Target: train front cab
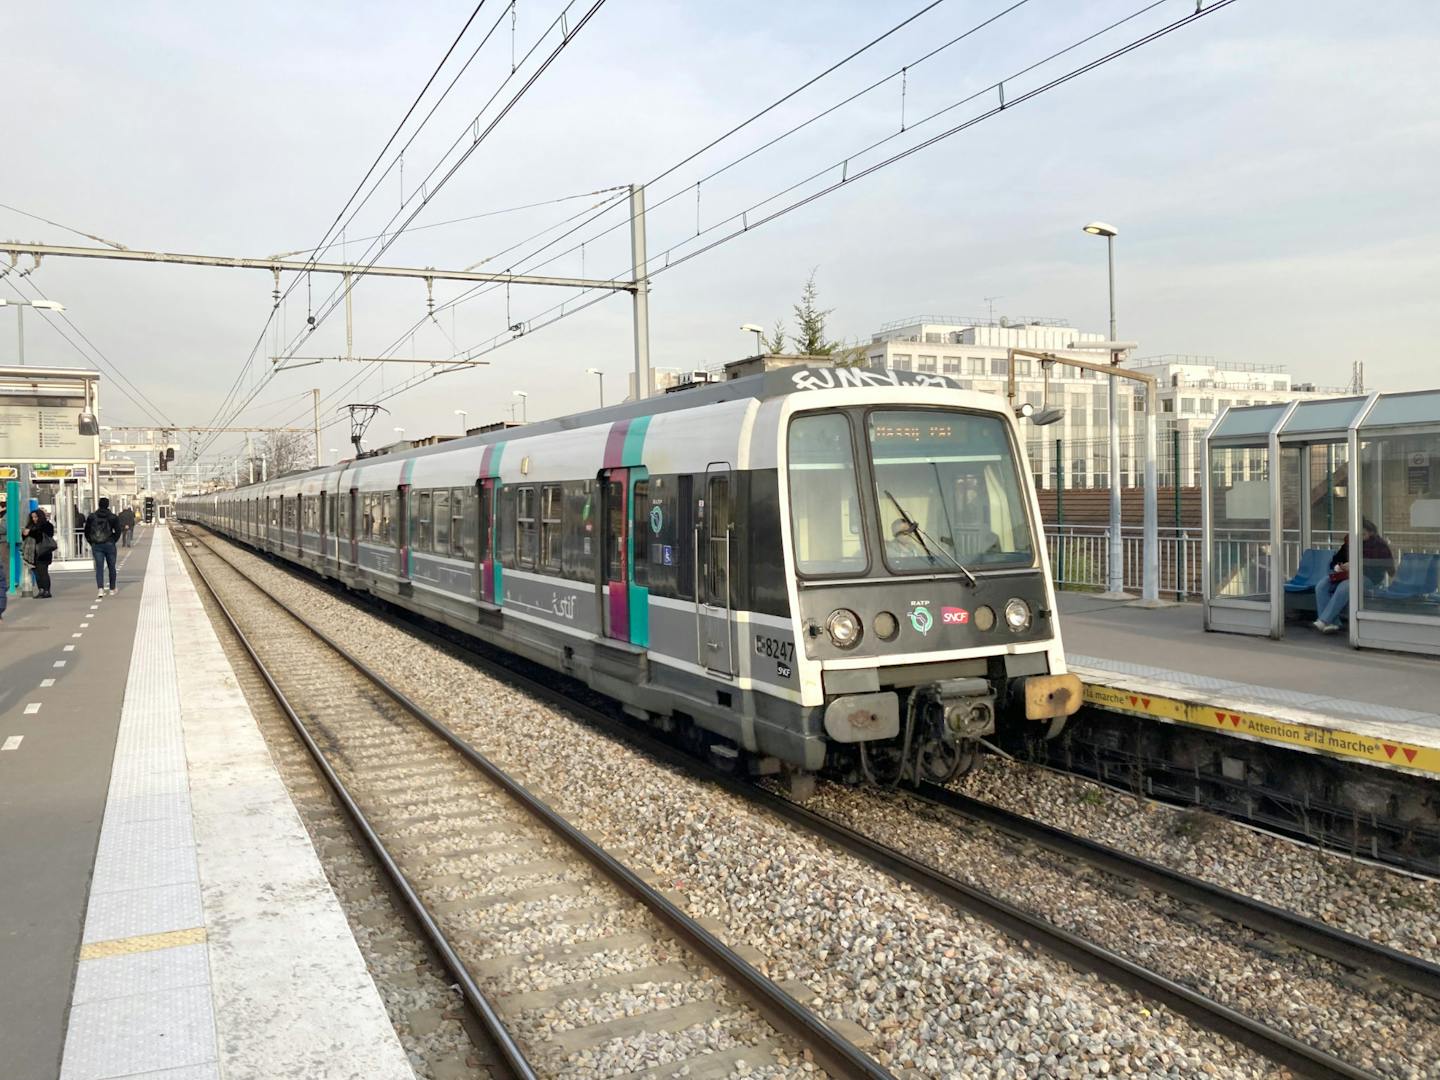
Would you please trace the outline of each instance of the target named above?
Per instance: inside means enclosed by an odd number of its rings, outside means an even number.
[[[905,405],[858,390],[834,408],[795,410],[781,429],[783,525],[790,562],[802,702],[832,745],[854,748],[831,753],[877,782],[902,774],[943,782],[969,767],[981,739],[995,734],[997,725],[1018,726],[1019,733],[1052,738],[1081,703],[1080,681],[1065,671],[1048,562],[1040,531],[1038,507],[1012,419],[980,395],[919,388]]]

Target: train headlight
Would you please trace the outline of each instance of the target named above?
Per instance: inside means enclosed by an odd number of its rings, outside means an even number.
[[[859,618],[854,612],[847,609],[837,609],[830,614],[825,627],[834,646],[843,649],[853,648],[860,640],[862,635],[862,626]]]
[[[1004,610],[1005,620],[1008,627],[1012,632],[1022,632],[1031,625],[1032,615],[1030,607],[1022,598],[1012,598],[1007,603]]]

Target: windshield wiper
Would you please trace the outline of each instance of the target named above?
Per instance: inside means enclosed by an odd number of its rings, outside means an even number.
[[[890,499],[905,524],[905,529],[896,535],[907,535],[915,539],[932,563],[937,562],[935,552],[937,550],[959,570],[973,587],[979,584],[973,573],[936,541],[933,551],[927,540],[934,541],[905,510],[890,490],[885,490],[884,494]]]

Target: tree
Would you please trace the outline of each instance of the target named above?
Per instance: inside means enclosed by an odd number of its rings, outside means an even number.
[[[819,309],[817,302],[818,291],[815,282],[817,268],[813,268],[803,289],[800,303],[793,307],[796,321],[795,346],[799,355],[829,355],[835,348],[835,344],[827,341],[825,335],[826,319],[835,309]]]
[[[772,355],[779,355],[784,353],[786,342],[786,336],[782,319],[777,318],[774,329],[773,334],[768,336],[762,336],[762,347],[765,353]]]
[[[299,432],[275,432],[268,435],[259,447],[260,457],[264,460],[268,477],[274,478],[296,470],[309,468],[315,464],[313,436]]]

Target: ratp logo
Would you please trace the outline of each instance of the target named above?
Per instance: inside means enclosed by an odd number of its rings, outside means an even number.
[[[934,619],[927,607],[922,605],[914,608],[907,614],[914,630],[925,636],[934,625]]]

